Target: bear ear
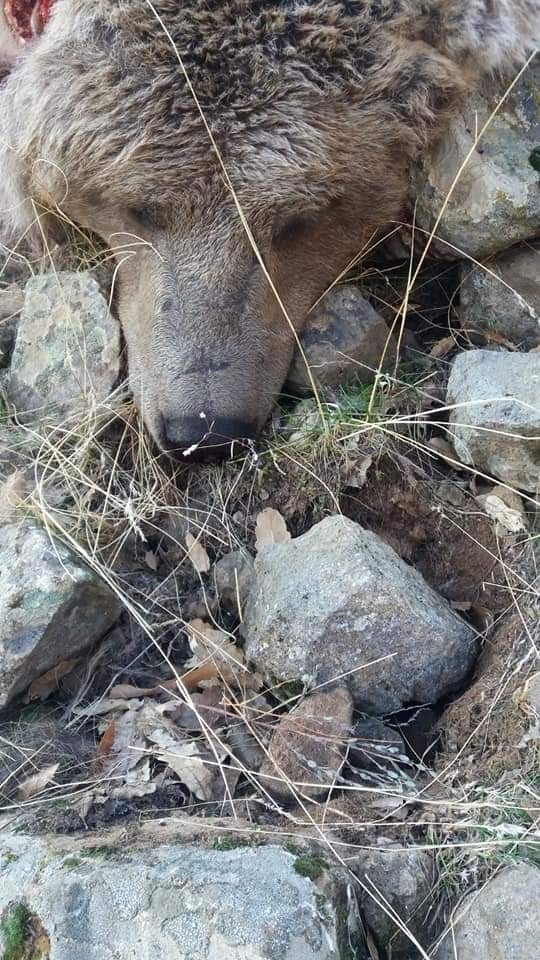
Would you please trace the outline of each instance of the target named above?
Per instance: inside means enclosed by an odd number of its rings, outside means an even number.
[[[0,0],[0,84],[9,71],[14,62],[21,53],[23,48],[21,42],[15,34],[7,20],[6,11],[4,4],[4,0]]]
[[[10,71],[15,62],[41,34],[52,12],[53,0],[0,0],[0,82]]]

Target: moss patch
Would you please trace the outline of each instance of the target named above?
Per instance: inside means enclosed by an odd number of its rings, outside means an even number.
[[[327,862],[321,856],[306,854],[297,857],[294,863],[294,870],[300,875],[306,877],[312,881],[317,880],[328,866]]]
[[[23,960],[25,947],[25,943],[27,936],[30,913],[27,907],[23,903],[10,905],[0,921],[0,936],[2,937],[3,947],[2,960]]]
[[[0,960],[49,960],[50,954],[50,939],[39,918],[30,911],[24,903],[13,903],[8,906],[0,920],[1,955]]]

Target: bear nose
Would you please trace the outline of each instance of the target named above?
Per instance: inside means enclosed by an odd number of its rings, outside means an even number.
[[[212,418],[206,417],[162,417],[162,447],[166,453],[178,462],[215,462],[238,454],[256,434],[255,424],[235,418]]]

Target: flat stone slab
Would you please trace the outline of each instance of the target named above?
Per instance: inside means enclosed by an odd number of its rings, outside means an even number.
[[[343,889],[334,900],[299,870],[297,857],[277,846],[260,846],[221,850],[194,845],[166,844],[132,850],[94,847],[90,853],[83,849],[64,853],[49,846],[45,840],[21,835],[3,835],[0,841],[0,915],[6,919],[22,903],[48,949],[47,960],[249,960],[346,960],[338,945],[338,904]]]

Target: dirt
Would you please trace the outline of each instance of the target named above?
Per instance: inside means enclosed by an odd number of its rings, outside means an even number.
[[[451,766],[455,767],[455,780],[460,778],[464,763],[470,771],[472,757],[474,774],[484,782],[494,783],[501,777],[511,777],[513,772],[520,771],[519,778],[533,777],[539,768],[540,754],[540,741],[526,738],[531,725],[531,713],[527,708],[523,695],[527,680],[537,668],[535,653],[540,635],[540,606],[536,603],[520,603],[520,610],[512,609],[502,618],[487,641],[476,668],[475,675],[469,688],[446,709],[438,725],[442,737],[443,749],[437,760],[437,769],[441,770]]]

